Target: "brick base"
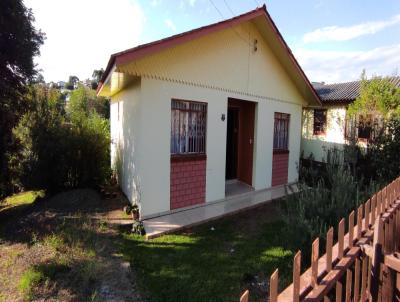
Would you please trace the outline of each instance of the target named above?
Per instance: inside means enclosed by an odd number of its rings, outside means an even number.
[[[189,206],[204,203],[205,199],[206,173],[206,159],[193,159],[181,161],[179,160],[172,160],[171,163],[170,186],[170,210]]]
[[[287,184],[288,182],[288,167],[289,153],[274,153],[273,155],[272,168],[272,186],[282,185],[283,184]]]

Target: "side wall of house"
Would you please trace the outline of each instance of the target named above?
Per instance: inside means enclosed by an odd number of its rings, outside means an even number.
[[[312,153],[314,160],[323,161],[326,157],[326,151],[330,149],[335,148],[342,150],[345,143],[345,125],[346,107],[331,107],[327,109],[327,118],[326,133],[321,135],[313,135],[314,109],[305,109],[303,112],[303,118],[302,137],[301,148],[304,158],[308,158]]]
[[[117,172],[121,188],[124,193],[131,202],[135,202],[139,199],[140,189],[140,176],[141,158],[140,153],[143,152],[141,145],[141,122],[142,118],[141,107],[141,81],[137,81],[130,86],[116,95],[112,96],[110,107],[111,133],[111,164],[114,170]]]

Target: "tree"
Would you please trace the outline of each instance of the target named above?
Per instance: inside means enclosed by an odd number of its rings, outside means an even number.
[[[94,70],[92,74],[92,80],[91,85],[92,89],[97,89],[99,83],[104,73],[104,69],[100,68],[102,69],[96,70]]]
[[[108,119],[110,113],[109,104],[109,100],[103,97],[97,97],[95,91],[83,85],[78,85],[78,88],[71,92],[67,112],[71,121],[76,122],[79,120],[86,119],[92,112],[96,112],[98,114],[102,117]]]
[[[32,11],[26,8],[21,0],[1,0],[0,5],[0,112],[0,197],[11,190],[9,183],[9,171],[6,157],[7,153],[12,153],[15,148],[12,139],[12,129],[18,122],[20,118],[29,108],[24,97],[26,90],[26,85],[36,76],[36,71],[33,58],[40,54],[40,47],[43,43],[45,36],[41,31],[36,29],[33,24],[34,18]]]
[[[68,81],[65,85],[66,89],[71,90],[75,89],[77,85],[79,82],[79,78],[76,76],[72,75],[70,76],[69,77]]]
[[[356,136],[350,139],[350,143],[345,149],[345,154],[351,154],[346,158],[352,158],[351,163],[358,175],[368,179],[372,178],[382,183],[389,181],[400,175],[400,166],[397,162],[398,155],[400,152],[400,88],[395,86],[392,82],[390,78],[382,78],[376,77],[371,79],[367,79],[363,71],[361,82],[360,91],[360,96],[349,106],[348,113],[354,118],[359,120],[357,127],[358,131],[366,129],[373,134],[368,141],[366,150],[361,150],[357,142]],[[360,117],[364,116],[364,122]]]
[[[389,118],[394,114],[400,114],[400,88],[395,86],[390,80],[390,78],[375,77],[368,80],[363,71],[361,78],[360,89],[360,95],[353,103],[349,105],[348,112],[351,115],[357,115],[378,114],[385,119]]]

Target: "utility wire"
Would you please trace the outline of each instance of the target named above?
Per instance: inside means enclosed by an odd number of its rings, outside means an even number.
[[[247,39],[242,37],[234,28],[230,26],[230,27],[240,39],[250,47],[252,47],[252,46]],[[214,0],[209,0],[209,1],[219,14],[223,20],[224,19],[225,19],[224,15],[222,13],[218,8],[213,1]],[[229,6],[225,0],[224,1],[231,13],[232,13],[233,17],[235,17],[235,15],[232,10]]]

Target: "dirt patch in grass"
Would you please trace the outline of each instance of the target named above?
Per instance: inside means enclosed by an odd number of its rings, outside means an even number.
[[[122,255],[118,253],[121,240],[118,231],[111,223],[114,219],[125,218],[121,210],[124,202],[120,197],[104,200],[94,191],[90,190],[76,190],[60,194],[33,207],[31,211],[24,216],[12,221],[1,222],[0,245],[0,301],[142,301],[141,296],[137,290],[129,264],[123,260]],[[106,220],[110,212],[111,221]]]

